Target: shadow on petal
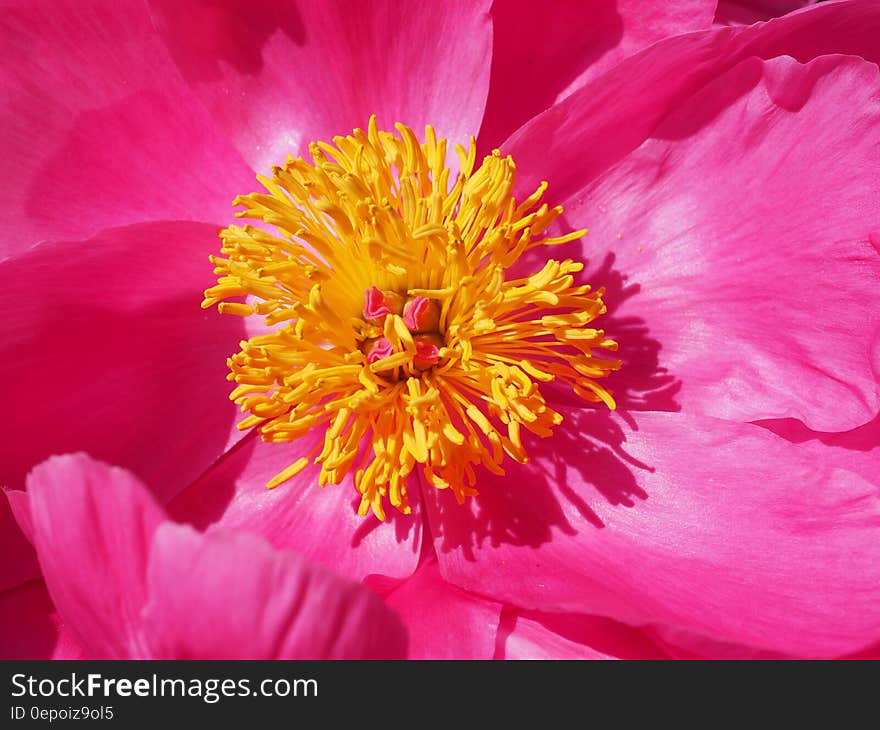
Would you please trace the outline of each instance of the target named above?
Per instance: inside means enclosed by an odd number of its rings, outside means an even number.
[[[466,560],[474,560],[474,550],[486,543],[496,547],[502,544],[537,547],[552,540],[554,529],[571,536],[584,529],[603,529],[604,523],[595,507],[596,501],[632,509],[649,496],[639,484],[638,473],[653,472],[652,466],[633,457],[625,450],[626,430],[638,431],[637,411],[680,411],[675,397],[682,382],[661,365],[661,343],[652,337],[643,318],[616,314],[623,303],[638,295],[641,287],[615,269],[615,253],[608,252],[600,265],[583,273],[581,278],[605,289],[604,299],[609,311],[596,323],[619,343],[618,355],[623,362],[622,368],[604,381],[612,390],[618,406],[618,413],[586,404],[559,383],[549,383],[541,388],[549,405],[564,414],[564,422],[545,440],[527,433],[523,439],[530,461],[522,465],[508,460],[503,477],[479,468],[477,487],[481,493],[459,506],[450,493],[423,486],[430,527],[439,551],[461,550]],[[575,491],[569,484],[589,485]]]
[[[588,284],[595,290],[604,289],[603,300],[608,310],[590,325],[602,329],[618,343],[618,351],[607,356],[622,360],[621,370],[610,374],[602,383],[613,393],[619,411],[678,411],[682,409],[676,398],[682,383],[661,362],[662,344],[650,333],[646,321],[641,317],[621,314],[621,308],[634,310],[629,301],[641,293],[641,284],[633,281],[615,265],[617,257],[614,251],[606,249],[600,263],[592,264],[592,258],[586,261],[584,271],[575,276],[578,284]],[[544,250],[537,249],[528,252],[515,263],[508,274],[508,278],[528,276],[542,267],[548,255]],[[553,247],[552,258],[559,260],[568,259],[583,260],[585,243],[590,241],[589,235],[584,239]],[[562,386],[551,383],[541,387],[548,399],[557,402],[573,402],[577,399]],[[562,216],[552,229],[554,233],[570,233],[575,227]]]
[[[256,76],[264,67],[263,49],[275,33],[281,33],[297,46],[305,45],[306,32],[302,17],[294,4],[282,4],[268,0],[202,0],[184,4],[162,0],[152,0],[151,9],[155,22],[174,59],[188,79],[198,81],[216,80],[223,77],[223,64],[231,66],[238,74]]]
[[[393,528],[396,542],[400,544],[409,542],[416,536],[417,525],[422,520],[414,520],[413,516],[419,514],[420,491],[416,474],[411,474],[407,481],[407,489],[409,504],[412,510],[411,515],[404,514],[389,504],[386,504],[386,520],[380,521],[372,512],[365,516],[351,537],[351,548],[359,548],[368,536],[377,529],[386,530]],[[352,489],[353,496],[350,503],[352,511],[356,513],[360,504],[361,499],[359,493]],[[346,484],[344,488],[350,489],[350,485]]]
[[[460,551],[465,560],[476,560],[474,551],[487,544],[496,547],[505,544],[536,548],[554,539],[554,531],[572,536],[585,529],[602,529],[605,525],[594,505],[599,500],[615,506],[634,508],[650,497],[638,483],[638,472],[652,472],[652,467],[632,457],[625,450],[626,433],[611,412],[590,408],[565,409],[565,420],[549,439],[523,438],[531,460],[525,464],[509,463],[503,476],[480,471],[478,486],[481,493],[460,506],[449,492],[425,487],[424,499],[436,548],[441,552]],[[574,490],[569,483],[588,485]]]
[[[630,282],[629,278],[614,267],[615,253],[608,252],[600,265],[587,271],[583,278],[606,290],[602,300],[606,303],[607,311],[597,323],[619,344],[617,355],[623,362],[620,370],[611,374],[604,383],[612,390],[619,410],[679,411],[681,408],[675,397],[681,387],[681,381],[660,364],[661,343],[650,334],[646,322],[640,317],[619,315],[619,308],[628,300],[639,295],[641,284]]]
[[[371,514],[361,518],[357,513],[360,497],[353,485],[353,476],[349,473],[339,485],[319,486],[319,466],[312,464],[288,481],[273,489],[267,489],[266,483],[289,464],[310,453],[324,440],[324,428],[315,428],[300,439],[287,443],[265,443],[256,430],[250,432],[168,506],[172,519],[190,524],[200,530],[230,529],[259,533],[276,548],[293,550],[337,573],[358,581],[374,573],[397,579],[408,577],[415,569],[421,549],[422,525],[418,489],[413,489],[410,498],[412,513],[406,516],[386,504],[387,520],[382,524]]]

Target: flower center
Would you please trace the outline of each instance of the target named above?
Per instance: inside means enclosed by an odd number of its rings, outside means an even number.
[[[477,467],[501,474],[506,458],[525,463],[522,428],[544,438],[563,418],[546,403],[539,385],[553,381],[564,383],[581,399],[615,407],[610,392],[596,381],[621,365],[600,355],[617,347],[601,330],[588,326],[605,311],[601,293],[573,280],[583,263],[551,259],[529,277],[508,278],[507,271],[526,251],[578,239],[585,231],[554,237],[543,234],[563,210],[540,203],[547,183],[521,202],[514,200],[515,163],[496,150],[475,169],[476,145],[455,146],[460,169],[453,184],[446,162],[448,143],[427,126],[424,143],[407,127],[398,123],[395,134],[378,130],[373,117],[367,130],[310,145],[311,163],[291,156],[268,177],[257,176],[266,191],[235,198],[245,209],[236,215],[262,221],[268,228],[229,226],[220,233],[223,256],[210,256],[219,283],[206,291],[202,306],[241,316],[262,316],[272,331],[241,343],[241,350],[229,359],[232,398],[248,415],[238,424],[240,429],[258,428],[264,441],[289,442],[320,428],[325,438],[268,483],[274,488],[313,463],[320,465],[320,485],[340,483],[349,472],[361,497],[359,512],[385,518],[384,501],[409,513],[406,479],[417,468],[432,487],[451,490],[460,503],[475,493]]]
[[[437,364],[440,359],[440,350],[444,345],[444,338],[439,331],[441,306],[439,301],[422,296],[417,296],[406,299],[401,295],[394,292],[385,292],[373,286],[365,292],[363,316],[367,325],[371,325],[376,329],[364,328],[368,335],[360,347],[369,365],[400,352],[413,352],[412,360],[385,373],[387,378],[398,380],[402,377],[414,377]]]

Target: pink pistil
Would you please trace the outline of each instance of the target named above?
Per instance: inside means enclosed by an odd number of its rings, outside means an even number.
[[[388,339],[383,336],[372,341],[369,341],[365,349],[367,363],[371,364],[380,360],[388,357],[394,353],[393,348]]]
[[[365,291],[363,315],[365,320],[370,323],[380,325],[384,322],[385,317],[391,314],[400,314],[402,307],[402,298],[398,295],[392,292],[384,292],[374,285]]]
[[[419,333],[437,331],[439,327],[440,313],[439,301],[421,296],[416,296],[405,304],[403,310],[403,322],[412,333]]]
[[[442,342],[439,336],[435,334],[424,334],[422,335],[416,335],[413,339],[416,348],[416,352],[413,359],[414,365],[420,369],[427,369],[437,364],[440,358],[439,348]]]

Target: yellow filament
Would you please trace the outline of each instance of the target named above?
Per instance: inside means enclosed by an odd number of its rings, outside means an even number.
[[[581,262],[551,259],[529,277],[507,278],[507,269],[528,250],[574,240],[586,232],[542,238],[563,209],[541,203],[547,182],[519,204],[514,198],[515,164],[496,150],[476,168],[476,145],[455,146],[460,172],[451,186],[446,143],[427,126],[423,144],[407,126],[397,124],[395,133],[378,130],[374,117],[366,130],[310,145],[311,162],[291,157],[268,177],[258,176],[266,192],[240,196],[235,202],[245,208],[236,215],[266,223],[270,229],[232,225],[220,232],[222,256],[210,256],[218,282],[205,292],[204,306],[239,316],[262,316],[273,332],[242,341],[240,350],[229,359],[232,398],[247,414],[238,428],[259,428],[264,441],[289,442],[319,427],[324,441],[311,456],[299,458],[267,484],[273,489],[313,463],[320,466],[319,484],[338,484],[350,473],[361,498],[359,513],[385,518],[384,500],[408,513],[407,478],[418,466],[430,486],[451,491],[460,503],[476,493],[476,466],[502,475],[504,460],[527,461],[523,430],[545,438],[563,418],[545,403],[539,384],[562,381],[580,398],[614,408],[613,396],[597,380],[621,365],[593,351],[614,351],[617,345],[601,330],[586,326],[606,311],[601,292],[575,283]],[[425,296],[440,301],[441,362],[427,370],[414,367],[414,339],[398,315],[387,316],[382,327],[363,321],[364,292],[372,286],[404,296]],[[395,354],[368,365],[361,348],[366,340],[385,336]],[[250,296],[249,303],[225,300]]]

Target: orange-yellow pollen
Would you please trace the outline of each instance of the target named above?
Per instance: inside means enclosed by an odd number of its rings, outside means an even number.
[[[515,165],[496,150],[477,167],[475,140],[466,148],[455,144],[459,172],[453,176],[447,164],[448,143],[427,126],[423,142],[406,125],[395,125],[396,132],[379,131],[373,117],[367,130],[310,145],[311,162],[291,156],[268,177],[257,176],[266,191],[237,197],[238,216],[262,221],[263,227],[233,225],[221,231],[221,255],[211,257],[218,283],[206,291],[203,307],[217,306],[223,313],[262,317],[270,332],[247,339],[229,360],[232,398],[247,415],[239,424],[240,429],[258,428],[264,441],[290,443],[317,429],[323,438],[313,452],[294,451],[291,465],[268,483],[273,488],[315,464],[319,485],[340,484],[349,474],[361,497],[359,512],[385,519],[385,502],[408,513],[407,481],[416,468],[435,489],[450,489],[460,503],[476,493],[479,468],[503,475],[505,460],[527,461],[523,430],[545,438],[562,420],[540,393],[543,382],[560,381],[582,399],[615,407],[612,396],[599,380],[621,364],[601,353],[616,350],[616,343],[591,323],[606,311],[601,292],[574,281],[584,264],[570,259],[550,259],[528,276],[508,277],[509,267],[527,252],[577,239],[584,231],[554,237],[545,233],[563,209],[540,203],[547,183],[523,201],[514,199]]]

